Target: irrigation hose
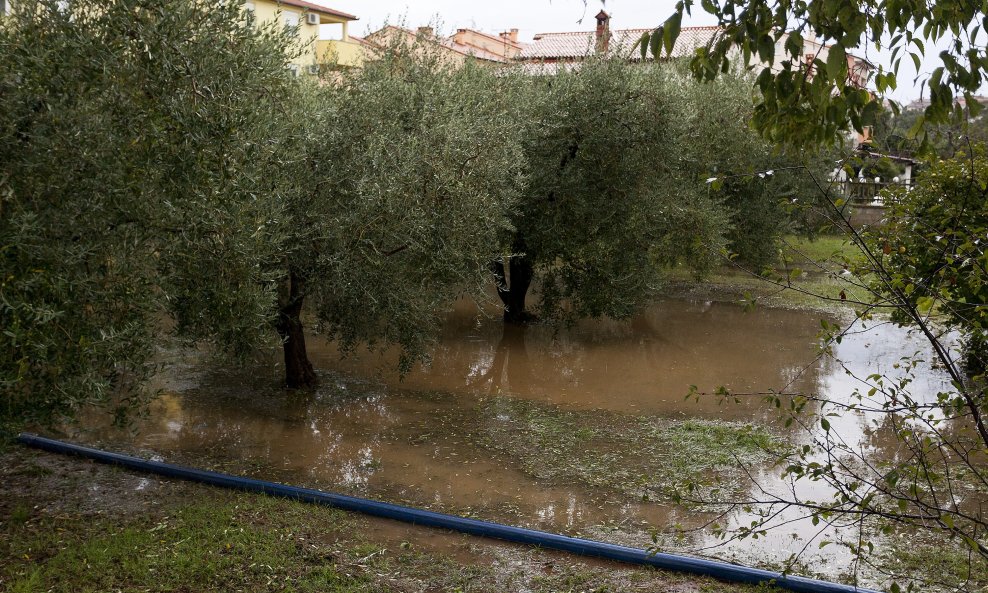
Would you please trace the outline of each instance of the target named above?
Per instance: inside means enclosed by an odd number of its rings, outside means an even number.
[[[770,583],[780,588],[803,593],[880,593],[873,590],[721,562],[665,553],[656,553],[634,548],[440,513],[382,502],[192,468],[104,451],[22,432],[17,440],[24,445],[56,453],[70,454],[117,466],[206,484],[329,506],[349,511],[490,538],[622,562],[713,577],[722,580],[749,584]]]

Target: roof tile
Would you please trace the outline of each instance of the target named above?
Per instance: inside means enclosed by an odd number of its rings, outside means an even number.
[[[534,40],[522,50],[519,59],[526,60],[578,58],[586,57],[595,53],[597,41],[594,30],[585,32],[543,33],[535,35]],[[672,57],[680,57],[691,55],[695,49],[707,43],[717,31],[717,27],[683,27],[673,49]],[[620,29],[612,30],[609,42],[609,53],[617,55],[630,57],[638,41],[644,33],[652,31],[649,27],[638,29]]]

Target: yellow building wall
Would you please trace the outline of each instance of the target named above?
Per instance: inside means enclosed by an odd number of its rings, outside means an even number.
[[[310,67],[327,62],[329,57],[338,60],[341,65],[359,67],[367,58],[367,52],[363,46],[349,40],[348,31],[348,20],[334,15],[319,13],[320,24],[309,24],[307,17],[307,11],[303,8],[282,3],[275,0],[242,0],[245,9],[253,13],[254,22],[258,24],[276,22],[286,26],[289,21],[298,23],[298,41],[301,54],[290,62],[297,67],[298,74],[310,74]],[[321,24],[342,24],[342,40],[318,40]],[[11,12],[17,0],[0,0],[0,15]]]
[[[253,5],[254,18],[258,24],[276,21],[285,25],[287,16],[294,15],[299,23],[299,42],[303,51],[301,55],[291,61],[298,66],[299,74],[306,74],[308,67],[317,64],[317,52],[316,45],[320,26],[307,24],[304,9],[267,0],[254,0],[245,3],[248,9]]]
[[[364,46],[353,41],[335,40],[317,40],[316,50],[317,60],[320,64],[325,64],[346,67],[362,67],[364,62],[371,58],[371,52]]]

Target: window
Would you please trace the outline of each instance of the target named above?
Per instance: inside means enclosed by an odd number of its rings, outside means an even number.
[[[0,15],[5,14],[9,11],[8,5],[7,4],[7,0],[0,0]]]
[[[293,11],[284,11],[283,14],[284,23],[286,28],[295,28],[299,25],[300,13]]]
[[[295,76],[299,76],[300,70],[300,66],[297,64],[291,63],[287,65],[287,69]]]

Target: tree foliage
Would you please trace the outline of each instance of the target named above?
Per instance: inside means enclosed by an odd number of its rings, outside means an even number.
[[[772,176],[760,172],[803,166],[807,155],[797,150],[779,151],[750,128],[754,105],[750,78],[742,74],[700,84],[676,64],[629,64],[620,60],[590,60],[574,70],[562,71],[553,77],[522,81],[525,91],[535,96],[525,101],[532,126],[525,136],[525,154],[531,173],[521,204],[512,219],[516,230],[507,241],[511,278],[505,278],[502,262],[493,265],[509,320],[527,319],[524,297],[530,284],[537,286],[536,312],[549,319],[607,315],[620,318],[632,314],[661,287],[664,270],[681,265],[700,276],[726,253],[760,267],[775,256],[779,234],[801,225],[791,205],[807,192],[807,176]]]
[[[157,340],[166,326],[185,339],[209,341],[220,350],[243,356],[278,335],[284,348],[288,385],[311,386],[317,378],[305,352],[304,319],[347,349],[360,344],[399,344],[405,365],[426,355],[445,308],[461,295],[481,297],[493,266],[502,291],[521,295],[507,310],[523,313],[528,284],[537,277],[541,313],[549,319],[631,314],[656,291],[662,267],[684,264],[700,274],[729,243],[745,257],[761,258],[780,221],[769,185],[741,184],[722,194],[703,181],[714,171],[749,172],[775,156],[746,126],[751,96],[738,81],[696,86],[674,70],[599,59],[549,78],[490,71],[472,63],[453,69],[427,43],[395,44],[359,70],[340,73],[330,84],[309,84],[290,76],[284,66],[295,50],[290,30],[252,23],[233,3],[184,0],[77,0],[64,12],[56,2],[31,4],[0,24],[0,204],[4,283],[2,287],[4,417],[53,421],[88,403],[136,399]]]
[[[899,188],[886,193],[888,208],[886,224],[869,233],[871,250],[882,258],[882,263],[894,277],[891,287],[875,286],[879,292],[898,291],[920,312],[962,332],[968,344],[968,370],[976,375],[983,373],[988,357],[988,258],[982,245],[988,235],[988,208],[985,203],[988,184],[988,163],[982,149],[975,155],[935,162],[922,176],[911,192]],[[897,310],[895,318],[901,322],[911,321],[902,310]]]
[[[956,99],[963,96],[969,105],[985,80],[988,52],[984,44],[987,4],[982,1],[944,0],[933,3],[916,0],[860,0],[853,2],[826,0],[791,2],[784,0],[701,0],[702,9],[716,18],[721,29],[708,45],[698,48],[690,60],[691,69],[700,79],[713,79],[736,63],[754,67],[761,96],[754,120],[756,127],[771,140],[802,143],[832,142],[850,128],[860,131],[877,120],[881,105],[869,92],[853,83],[848,72],[847,53],[857,48],[881,47],[892,52],[891,68],[880,67],[873,81],[879,95],[897,88],[901,61],[912,61],[918,71],[928,44],[943,42],[947,48],[940,53],[941,64],[924,80],[930,103],[911,132],[924,134],[924,123],[935,124],[963,121],[964,109]],[[650,47],[655,57],[672,50],[684,15],[690,15],[694,0],[679,1],[675,13],[661,26],[644,36],[641,45],[644,54]],[[826,60],[818,56],[811,60],[804,57],[803,40],[812,37],[830,46]],[[775,64],[776,44],[784,43],[785,60]]]
[[[265,326],[274,292],[255,282],[255,261],[271,251],[270,237],[258,232],[278,217],[278,204],[259,199],[279,154],[271,141],[278,99],[294,84],[284,72],[284,56],[290,41],[279,31],[258,31],[245,23],[237,8],[214,3],[161,0],[155,2],[76,0],[66,10],[54,2],[19,2],[17,13],[0,19],[0,248],[3,280],[0,289],[0,384],[4,396],[0,417],[50,422],[86,404],[115,401],[125,404],[148,371],[161,312],[170,309],[188,334],[213,335],[236,350],[254,342]]]
[[[510,284],[500,286],[508,318],[523,319],[526,314],[524,298],[532,278],[538,279],[540,299],[537,309],[543,317],[594,316],[627,317],[657,288],[659,264],[687,260],[699,269],[708,266],[708,251],[718,243],[723,226],[711,199],[703,192],[692,191],[676,182],[679,173],[674,163],[679,114],[668,93],[669,85],[657,70],[636,68],[618,60],[593,59],[581,64],[581,68],[519,81],[525,87],[528,125],[524,140],[524,153],[530,177],[512,221],[515,229],[507,243],[510,250]],[[495,274],[503,278],[499,262]]]
[[[776,147],[753,131],[751,127],[755,99],[751,87],[751,78],[745,74],[729,73],[712,81],[698,82],[690,79],[687,71],[677,65],[678,83],[674,86],[675,100],[682,125],[676,151],[681,156],[674,165],[688,182],[709,181],[709,189],[728,219],[726,234],[728,253],[755,269],[770,264],[777,254],[779,237],[786,232],[814,233],[816,224],[809,198],[817,192],[806,169],[821,175],[831,158],[826,152],[788,147]]]
[[[983,114],[973,118],[965,108],[965,119],[959,122],[953,121],[948,123],[935,125],[924,125],[926,146],[928,152],[941,158],[952,158],[959,152],[969,155],[973,152],[974,145],[988,143],[988,119]],[[922,141],[916,138],[910,133],[924,115],[922,109],[906,109],[897,114],[889,110],[883,110],[876,122],[870,144],[877,150],[884,153],[909,155],[920,153]]]
[[[319,330],[347,347],[380,341],[402,346],[404,366],[427,353],[443,312],[459,294],[482,298],[481,272],[492,266],[510,319],[526,318],[524,299],[533,278],[539,283],[539,313],[552,320],[589,316],[627,317],[654,293],[662,267],[683,263],[702,272],[723,248],[730,220],[748,220],[758,205],[740,198],[725,216],[720,197],[701,181],[710,167],[707,156],[711,138],[696,138],[700,106],[713,98],[707,93],[682,93],[682,79],[661,68],[638,68],[619,61],[595,60],[574,71],[551,77],[522,76],[512,72],[493,72],[471,62],[452,68],[423,40],[409,45],[398,40],[361,70],[344,73],[335,84],[310,90],[294,116],[297,141],[304,155],[295,177],[306,179],[284,204],[282,258],[274,264],[281,278],[278,328],[284,343],[288,384],[295,387],[312,384],[316,378],[305,352],[301,304],[309,303]],[[767,146],[747,129],[742,111],[751,104],[742,86],[721,85],[736,111],[705,119],[710,135],[725,128],[760,147],[742,166],[752,169],[751,159],[768,154]],[[739,140],[722,134],[721,161]],[[749,242],[771,244],[771,232],[748,237]]]
[[[287,236],[279,265],[282,282],[302,288],[281,300],[281,312],[305,299],[312,304],[319,330],[350,348],[360,342],[384,341],[402,346],[405,364],[425,354],[440,324],[440,316],[459,295],[472,294],[480,299],[489,261],[497,255],[500,237],[508,223],[506,215],[521,187],[523,165],[510,81],[471,63],[457,69],[448,67],[428,44],[396,44],[360,70],[344,74],[338,84],[312,89],[299,119],[304,145],[303,187],[286,204],[286,218],[281,222]]]
[[[772,179],[738,180],[727,187],[712,188],[706,181],[711,175],[746,175],[787,162],[791,157],[777,153],[748,127],[752,106],[751,83],[741,76],[704,85],[695,82],[674,66],[632,64],[619,60],[593,59],[555,76],[521,80],[529,124],[523,148],[530,174],[519,208],[512,215],[514,231],[506,241],[507,256],[493,265],[508,320],[523,321],[529,318],[524,299],[530,285],[537,287],[538,301],[534,308],[545,319],[569,319],[582,316],[628,317],[660,288],[664,268],[682,265],[701,275],[728,249],[754,261],[764,262],[774,250],[774,241],[788,220],[785,205],[792,189]]]

